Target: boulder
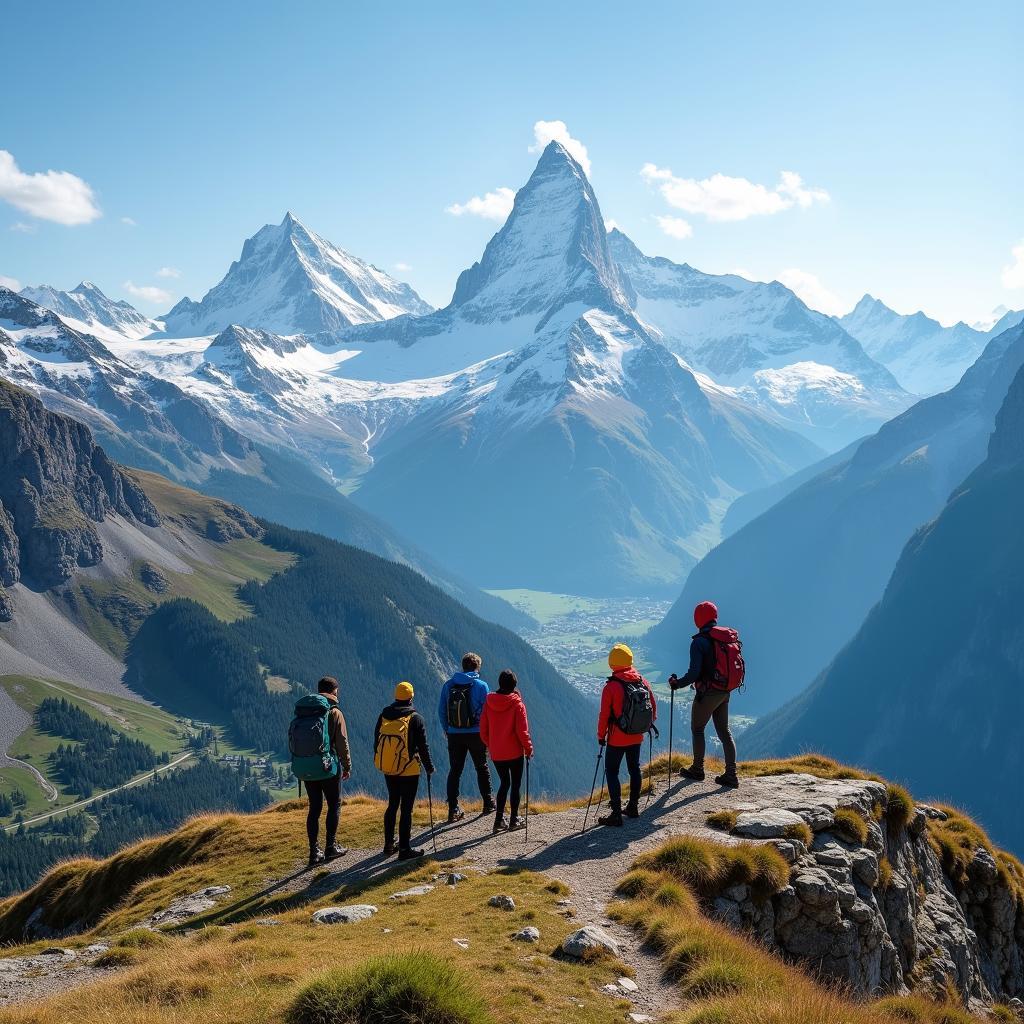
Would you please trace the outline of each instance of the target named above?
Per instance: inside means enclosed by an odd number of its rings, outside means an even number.
[[[488,902],[488,906],[510,912],[515,910],[516,906],[514,899],[510,896],[506,894],[499,894],[491,897]]]
[[[368,919],[378,912],[378,908],[372,905],[364,904],[347,905],[349,906],[323,908],[314,912],[311,919],[314,924],[345,924],[354,923]]]
[[[595,950],[605,950],[616,956],[619,956],[619,946],[614,938],[597,925],[587,925],[573,932],[564,939],[560,947],[563,953],[567,956],[578,959]]]
[[[512,935],[512,940],[517,941],[531,943],[537,943],[540,939],[540,932],[536,927],[528,926]]]
[[[781,807],[769,807],[754,811],[744,811],[739,814],[733,832],[737,835],[765,839],[786,838],[787,830],[804,825],[804,819],[798,814]]]

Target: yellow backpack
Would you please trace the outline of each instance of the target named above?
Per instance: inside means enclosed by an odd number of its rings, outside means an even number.
[[[420,767],[418,759],[409,754],[409,728],[411,715],[404,715],[395,719],[383,719],[381,723],[374,755],[374,763],[377,769],[386,775],[398,776],[419,774]]]

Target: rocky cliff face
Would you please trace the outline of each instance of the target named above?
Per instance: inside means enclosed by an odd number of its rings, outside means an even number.
[[[746,789],[733,833],[773,841],[793,865],[790,884],[771,898],[759,902],[746,886],[735,886],[714,901],[714,913],[734,927],[747,930],[782,955],[807,964],[863,995],[920,990],[939,992],[947,981],[953,983],[968,1005],[975,1008],[1024,994],[1024,913],[1011,876],[984,845],[966,851],[967,867],[955,880],[946,872],[931,830],[947,819],[946,812],[928,805],[916,805],[907,824],[894,827],[876,815],[886,801],[886,787],[879,782],[855,780],[832,781],[800,774],[761,779]],[[865,841],[853,841],[836,814],[844,808],[853,810],[866,825]],[[784,837],[802,822],[812,829],[812,844]]]
[[[22,580],[45,589],[68,580],[76,566],[93,566],[103,559],[103,548],[95,525],[111,514],[155,527],[161,518],[143,490],[115,464],[95,442],[88,428],[75,420],[47,411],[39,400],[0,380],[0,586],[9,586]],[[10,619],[12,612],[10,599],[0,589],[0,619]]]

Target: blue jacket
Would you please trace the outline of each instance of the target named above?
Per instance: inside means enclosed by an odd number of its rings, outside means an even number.
[[[678,678],[672,689],[684,688],[694,684],[698,688],[710,678],[714,667],[714,649],[713,642],[708,635],[711,628],[717,624],[717,620],[711,620],[691,639],[689,668],[683,676]]]
[[[488,684],[481,679],[477,671],[471,672],[458,672],[442,686],[438,707],[438,717],[444,734],[468,734],[479,733],[479,722],[489,690]],[[457,729],[448,725],[448,701],[450,688],[454,685],[471,685],[470,698],[474,723],[473,727]]]

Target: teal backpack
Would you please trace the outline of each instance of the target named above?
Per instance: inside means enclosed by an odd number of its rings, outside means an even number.
[[[337,775],[339,768],[338,759],[331,749],[328,721],[329,712],[336,706],[324,696],[317,694],[308,694],[297,701],[294,710],[294,717],[289,727],[289,745],[292,773],[300,782],[321,781]]]

